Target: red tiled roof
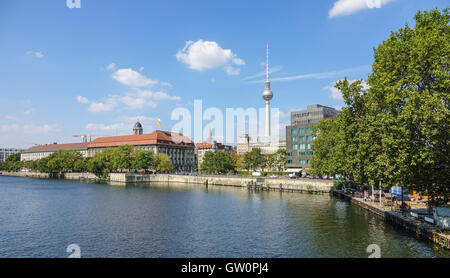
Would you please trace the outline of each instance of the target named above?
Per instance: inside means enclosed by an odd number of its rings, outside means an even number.
[[[211,143],[198,143],[197,145],[197,149],[207,149],[211,148]]]
[[[68,144],[53,144],[34,146],[22,152],[25,152],[23,153],[36,152],[41,152],[54,151],[70,149],[77,150],[87,149],[89,143],[70,143]]]
[[[199,143],[195,146],[197,146],[197,149],[208,149],[212,148],[212,144],[210,143]],[[217,150],[218,149],[223,149],[225,148],[223,144],[221,143],[216,143]]]
[[[141,145],[154,145],[158,144],[173,145],[185,146],[194,147],[194,143],[187,137],[180,133],[176,133],[165,131],[157,130],[150,134],[134,135],[120,136],[104,137],[98,138],[88,144],[90,148],[96,148],[115,147],[125,145],[132,145],[136,146]]]

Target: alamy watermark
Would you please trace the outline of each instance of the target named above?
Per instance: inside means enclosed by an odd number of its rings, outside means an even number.
[[[193,107],[193,116],[190,110],[184,107],[179,107],[173,110],[171,114],[171,120],[176,121],[171,130],[174,134],[181,133],[188,138],[192,138],[194,142],[202,142],[207,139],[209,139],[210,133],[214,132],[214,140],[229,144],[236,143],[240,135],[247,134],[251,139],[255,140],[264,138],[268,142],[279,143],[280,135],[280,112],[279,108],[271,108],[269,121],[270,136],[266,136],[266,109],[251,107],[246,108],[238,107],[225,109],[225,113],[220,108],[212,107],[203,110],[203,104],[202,100],[194,100]],[[209,121],[205,125],[203,121]],[[173,137],[174,142],[178,139]],[[180,142],[184,139],[180,137]]]
[[[81,258],[81,249],[79,245],[77,244],[71,244],[66,248],[66,252],[71,254],[67,257],[70,258]]]
[[[66,4],[68,8],[72,9],[75,8],[79,8],[77,9],[81,8],[81,0],[66,0]]]
[[[370,254],[371,255],[367,258],[381,258],[381,249],[379,245],[375,244],[371,244],[367,247],[366,252]]]

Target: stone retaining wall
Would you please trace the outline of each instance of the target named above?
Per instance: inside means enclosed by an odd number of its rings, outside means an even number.
[[[196,184],[204,184],[207,180],[209,185],[213,185],[247,187],[247,184],[252,181],[256,182],[256,177],[230,176],[200,176],[178,175],[163,174],[153,175],[146,175],[123,173],[110,173],[110,181],[114,182],[125,183],[123,184],[132,183],[155,182],[185,183]],[[265,179],[264,186],[270,189],[280,189],[280,182],[283,190],[290,191],[319,192],[326,193],[330,192],[332,185],[332,181],[326,180],[304,179]]]
[[[40,178],[49,178],[49,174],[45,173],[35,172],[2,172],[2,175],[8,176],[23,177]]]

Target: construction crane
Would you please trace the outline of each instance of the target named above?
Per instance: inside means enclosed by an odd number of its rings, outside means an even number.
[[[88,142],[88,138],[89,138],[89,142],[91,142],[93,137],[106,137],[111,135],[97,134],[81,134],[79,135],[72,135],[72,137],[82,138],[83,142]]]

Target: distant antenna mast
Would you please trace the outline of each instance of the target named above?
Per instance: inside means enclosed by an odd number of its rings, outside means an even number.
[[[267,47],[266,63],[266,82],[269,82],[269,46],[267,42],[266,49]]]

